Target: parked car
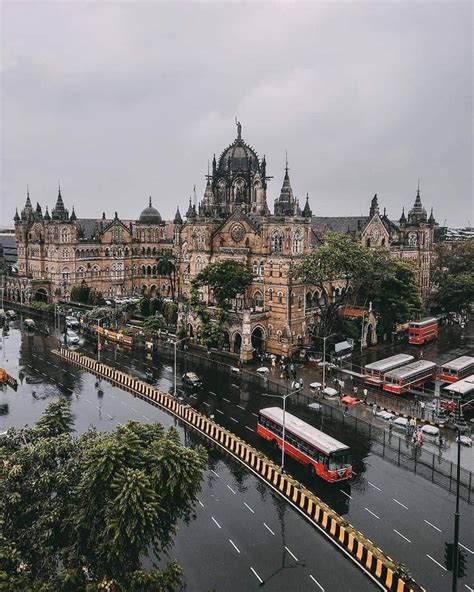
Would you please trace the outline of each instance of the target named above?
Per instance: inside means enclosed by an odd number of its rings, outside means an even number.
[[[195,389],[202,388],[202,381],[196,373],[192,372],[188,372],[184,374],[183,373],[182,380],[183,384],[185,387]]]
[[[73,331],[69,329],[68,329],[66,333],[66,340],[69,346],[70,345],[74,345],[79,344],[80,340],[78,335]]]
[[[9,310],[6,312],[6,316],[10,319],[16,319],[16,312],[13,310]]]
[[[66,326],[71,329],[76,329],[80,327],[80,323],[78,319],[75,317],[71,315],[72,316],[66,316]]]
[[[30,318],[28,318],[24,320],[24,325],[25,329],[33,331],[34,330],[36,325],[35,324],[34,320]]]

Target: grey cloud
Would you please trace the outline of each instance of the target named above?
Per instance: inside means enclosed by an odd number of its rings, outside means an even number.
[[[57,178],[61,178],[64,198],[83,217],[117,209],[123,218],[136,217],[150,193],[164,217],[171,217],[177,204],[185,205],[195,183],[201,195],[208,161],[235,138],[234,114],[243,122],[243,137],[262,155],[266,154],[271,181],[270,200],[278,194],[283,175],[284,153],[288,149],[293,187],[301,198],[309,191],[313,212],[322,215],[358,214],[367,211],[372,194],[377,192],[393,219],[412,204],[419,176],[425,207],[434,206],[437,219],[456,226],[474,222],[472,187],[472,15],[470,3],[211,3],[43,3],[7,2],[2,5],[2,199],[1,224],[10,223],[16,205],[22,206],[27,182],[33,199],[43,204],[54,202]]]

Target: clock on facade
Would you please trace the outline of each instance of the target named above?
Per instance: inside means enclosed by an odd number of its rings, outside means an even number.
[[[240,224],[235,224],[231,229],[231,236],[235,243],[236,242],[240,242],[243,238],[245,234],[245,230],[243,226]]]
[[[379,239],[380,235],[380,230],[376,227],[372,230],[371,234],[371,238],[375,241],[376,241]]]

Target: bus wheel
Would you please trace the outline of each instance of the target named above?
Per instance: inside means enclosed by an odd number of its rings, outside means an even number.
[[[315,477],[316,474],[314,466],[311,464],[309,465],[308,466],[308,473],[310,477]]]

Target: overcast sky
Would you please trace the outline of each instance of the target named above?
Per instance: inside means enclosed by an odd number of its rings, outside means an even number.
[[[75,206],[78,217],[111,216],[116,209],[121,218],[137,218],[150,196],[164,218],[173,217],[177,203],[184,212],[195,184],[201,200],[209,161],[236,138],[234,115],[242,122],[242,137],[261,155],[266,154],[268,174],[275,177],[269,184],[269,206],[280,192],[287,149],[293,190],[302,202],[307,191],[315,215],[359,215],[367,212],[374,192],[393,220],[413,204],[419,177],[424,207],[433,208],[437,220],[450,226],[474,225],[472,178],[472,3],[434,2],[222,3],[98,2],[24,2],[16,0],[2,3],[1,120],[1,223],[10,225],[16,206],[23,207],[28,183],[33,204],[54,206],[59,178],[66,207]]]

